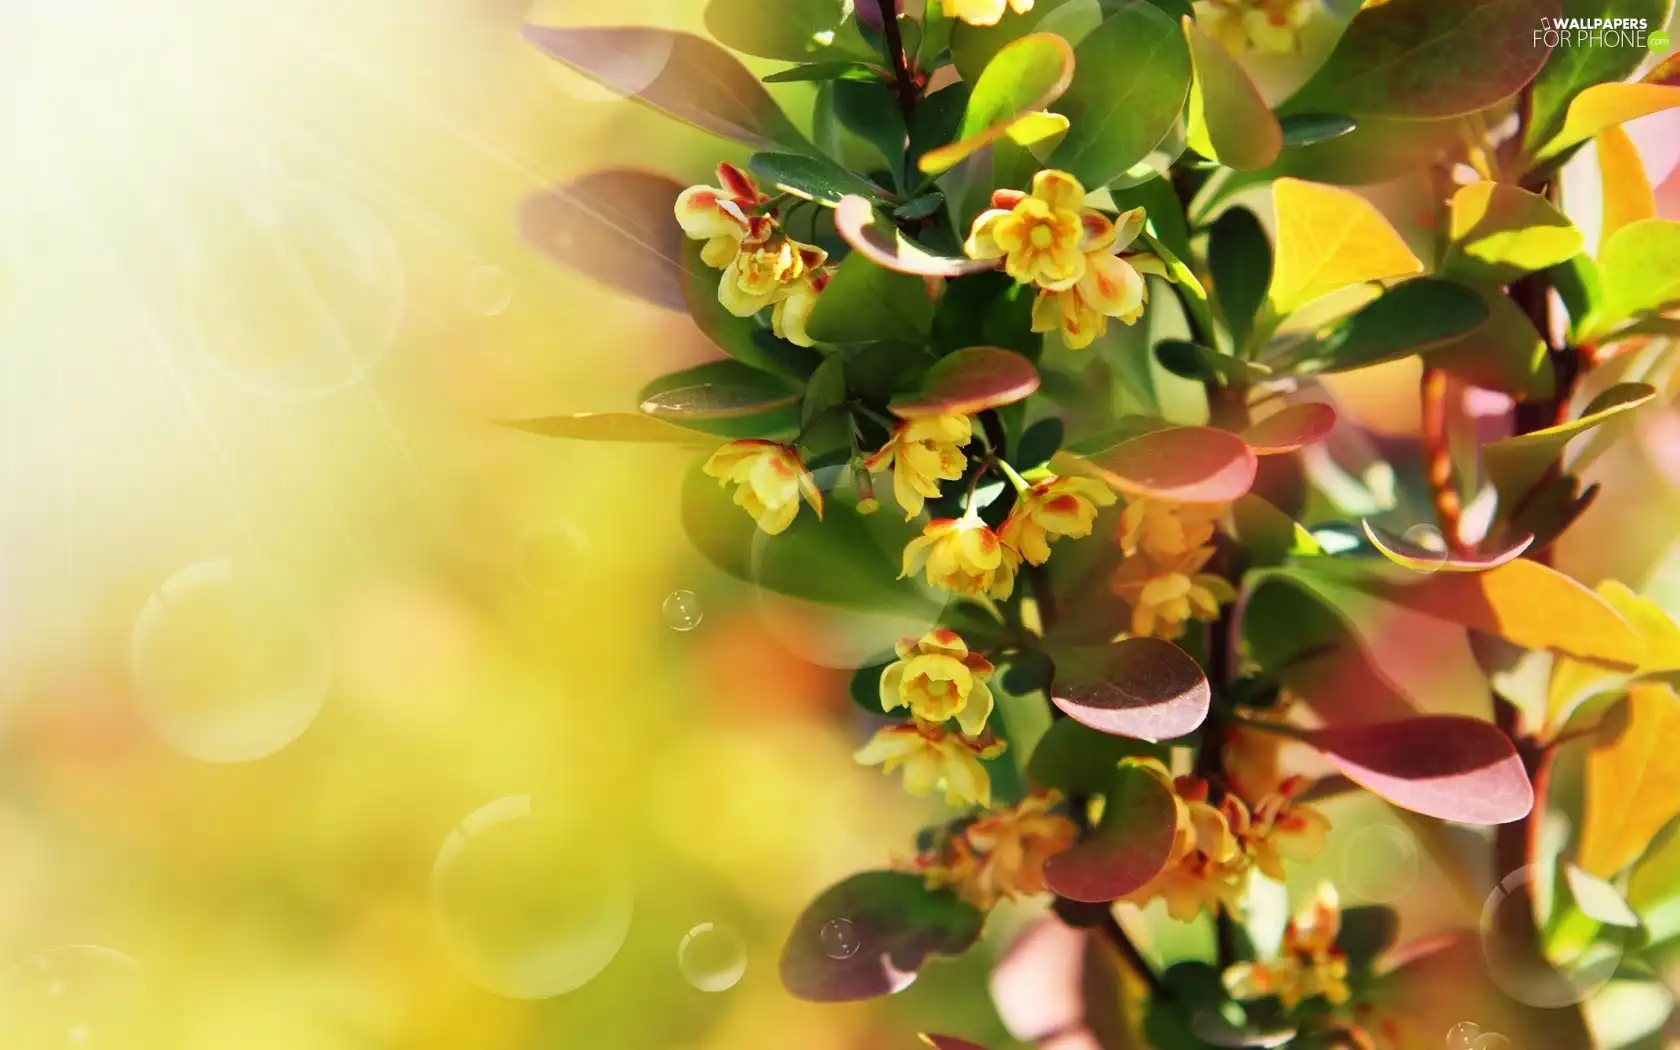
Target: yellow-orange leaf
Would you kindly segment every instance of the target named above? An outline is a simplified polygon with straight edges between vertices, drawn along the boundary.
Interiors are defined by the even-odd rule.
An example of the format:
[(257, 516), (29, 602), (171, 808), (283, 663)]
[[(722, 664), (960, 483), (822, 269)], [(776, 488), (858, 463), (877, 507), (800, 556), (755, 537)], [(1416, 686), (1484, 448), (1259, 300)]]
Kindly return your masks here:
[(1589, 873), (1608, 878), (1643, 853), (1655, 834), (1680, 811), (1680, 699), (1669, 686), (1643, 681), (1630, 687), (1625, 706), (1625, 722), (1613, 738), (1598, 742), (1586, 759), (1586, 798), (1577, 864)]
[(1601, 175), (1602, 201), (1601, 243), (1625, 224), (1656, 216), (1655, 199), (1641, 160), (1628, 134), (1620, 126), (1611, 126), (1594, 137)]
[[(1638, 675), (1680, 670), (1680, 627), (1654, 602), (1635, 593), (1618, 580), (1604, 580), (1595, 591), (1639, 634), (1643, 643), (1643, 655), (1637, 667)], [(1609, 685), (1620, 677), (1601, 666), (1561, 656), (1553, 665), (1548, 689), (1547, 724), (1554, 731), (1562, 727), (1575, 707), (1590, 696), (1595, 685)]]
[(1349, 190), (1285, 177), (1274, 182), (1274, 204), (1276, 216), (1276, 259), (1269, 297), (1278, 314), (1286, 314), (1315, 299), (1354, 284), (1420, 272), (1424, 268), (1390, 223), (1364, 198)]
[(1586, 88), (1570, 102), (1563, 128), (1540, 152), (1540, 159), (1551, 157), (1570, 147), (1594, 137), (1603, 130), (1652, 113), (1680, 106), (1680, 87), (1648, 83), (1620, 83), (1600, 83)]

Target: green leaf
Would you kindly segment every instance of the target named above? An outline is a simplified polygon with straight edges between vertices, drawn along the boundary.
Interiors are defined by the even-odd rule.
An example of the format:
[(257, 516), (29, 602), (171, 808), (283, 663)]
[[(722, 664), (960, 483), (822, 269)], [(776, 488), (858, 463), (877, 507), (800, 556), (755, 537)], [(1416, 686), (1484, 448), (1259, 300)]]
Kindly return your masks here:
[(933, 191), (917, 197), (894, 209), (892, 215), (897, 220), (909, 222), (936, 214), (944, 206), (945, 198), (941, 192)]
[(814, 419), (844, 403), (847, 395), (844, 359), (838, 355), (832, 355), (825, 358), (808, 380), (801, 408), (801, 427), (808, 427)]
[(720, 439), (704, 432), (684, 427), (639, 413), (621, 412), (571, 414), (549, 417), (501, 421), (500, 425), (544, 436), (595, 441), (672, 444), (700, 447), (714, 447)]
[(812, 367), (816, 363), (815, 352), (776, 339), (752, 317), (737, 317), (724, 308), (718, 299), (718, 288), (722, 272), (708, 266), (700, 258), (701, 242), (685, 239), (680, 248), (683, 268), (681, 272), (682, 290), (690, 316), (703, 333), (730, 357), (760, 370), (801, 378), (808, 373), (809, 368), (800, 371), (800, 363), (807, 360)]
[(1486, 181), (1464, 186), (1455, 193), (1450, 203), (1449, 247), (1440, 269), (1444, 275), (1496, 285), (1509, 284), (1523, 275), (1564, 262), (1580, 252), (1584, 238), (1574, 224), (1543, 197), (1509, 184)]
[(885, 81), (877, 79), (869, 82), (843, 81), (833, 85), (835, 116), (846, 126), (878, 151), (887, 169), (901, 187), (904, 183), (904, 160), (907, 138), (905, 121), (891, 90)]
[(782, 147), (806, 153), (813, 149), (752, 74), (736, 59), (713, 42), (690, 34), (649, 27), (569, 28), (526, 26), (520, 31), (524, 39), (555, 59), (615, 91), (693, 127), (761, 150)]
[(1479, 284), (1470, 287), (1481, 299), (1488, 312), (1487, 319), (1466, 334), (1439, 344), (1426, 352), (1425, 357), (1431, 364), (1438, 364), (1451, 374), (1474, 385), (1503, 392), (1521, 399), (1535, 401), (1551, 397), (1555, 381), (1554, 373), (1546, 357), (1545, 343), (1524, 311), (1496, 287)]
[(700, 384), (668, 390), (646, 397), (640, 407), (643, 412), (656, 418), (691, 421), (731, 419), (748, 416), (759, 416), (796, 403), (800, 395), (787, 391), (772, 393), (760, 388), (717, 384)]
[(1303, 112), (1282, 117), (1279, 121), (1282, 135), (1282, 146), (1287, 149), (1327, 142), (1351, 133), (1359, 126), (1355, 118), (1341, 114)]
[(1020, 467), (1028, 469), (1044, 464), (1060, 449), (1064, 439), (1064, 425), (1059, 417), (1051, 416), (1039, 420), (1027, 428), (1017, 445), (1013, 459)]
[(1123, 188), (1110, 187), (1109, 194), (1116, 210), (1122, 212), (1135, 207), (1145, 207), (1148, 229), (1181, 259), (1190, 257), (1189, 228), (1182, 208), (1167, 178), (1155, 178)]
[(707, 31), (723, 45), (750, 55), (777, 60), (803, 62), (831, 56), (851, 55), (863, 58), (879, 57), (849, 16), (852, 4), (844, 0), (779, 0), (773, 13), (767, 12), (760, 0), (709, 0), (703, 17)]
[[(928, 891), (920, 875), (880, 871), (854, 875), (819, 895), (798, 917), (780, 958), (779, 971), (784, 986), (797, 998), (815, 1002), (857, 1001), (891, 994), (905, 987), (930, 957), (960, 955), (978, 940), (986, 916), (960, 900), (950, 890)], [(824, 928), (839, 919), (849, 922), (858, 950), (840, 957), (829, 949)]]
[(1651, 400), (1656, 392), (1652, 387), (1639, 383), (1622, 383), (1611, 387), (1596, 397), (1576, 419), (1538, 431), (1494, 442), (1483, 448), (1484, 470), (1498, 492), (1499, 506), (1506, 513), (1521, 505), (1531, 491), (1557, 462), (1571, 439)]
[(1335, 185), (1360, 186), (1415, 172), (1442, 149), (1453, 148), (1461, 141), (1462, 120), (1456, 117), (1433, 120), (1389, 119), (1362, 115), (1352, 130), (1299, 145), (1288, 143), (1287, 132), (1293, 119), (1311, 117), (1317, 122), (1324, 114), (1278, 114), (1286, 132), (1286, 148), (1275, 163), (1263, 171), (1242, 173), (1221, 189), (1221, 197), (1227, 197), (1243, 187), (1286, 176)]
[(915, 581), (898, 579), (901, 549), (919, 530), (893, 514), (858, 515), (850, 503), (837, 497), (825, 499), (824, 518), (820, 520), (805, 506), (785, 532), (773, 537), (763, 535), (749, 516), (732, 502), (732, 492), (697, 467), (685, 479), (682, 496), (682, 515), (685, 532), (698, 551), (726, 573), (776, 593), (817, 602), (934, 621), (940, 611), (926, 600)]
[(969, 83), (956, 82), (926, 97), (919, 102), (909, 122), (909, 141), (905, 159), (905, 172), (919, 171), (920, 158), (929, 151), (955, 139), (967, 109), (970, 92)]
[(728, 359), (706, 363), (663, 376), (645, 385), (637, 395), (644, 413), (725, 437), (752, 437), (792, 431), (798, 424), (798, 413), (793, 407), (799, 398), (793, 387), (781, 377), (764, 372), (736, 360)]
[(1432, 350), (1477, 328), (1488, 316), (1488, 308), (1475, 290), (1442, 278), (1422, 277), (1399, 283), (1335, 326), (1313, 356), (1324, 363), (1323, 371), (1335, 372), (1353, 370)]
[(1600, 260), (1609, 297), (1608, 312), (1617, 320), (1663, 309), (1680, 302), (1680, 221), (1652, 218), (1629, 223), (1616, 231), (1601, 248)]
[(852, 253), (843, 260), (818, 300), (806, 325), (810, 336), (820, 342), (865, 342), (898, 339), (917, 343), (928, 334), (935, 306), (921, 278), (882, 268), (860, 253)]
[(1062, 37), (1075, 47), (1102, 24), (1105, 14), (1099, 0), (1069, 0), (1043, 17), (1036, 27), (1036, 31), (1052, 33)]
[(1162, 366), (1175, 375), (1200, 381), (1217, 378), (1229, 382), (1246, 384), (1260, 381), (1271, 375), (1271, 368), (1226, 354), (1200, 344), (1185, 340), (1168, 339), (1155, 344), (1155, 354)]
[(1158, 9), (1144, 2), (1127, 4), (1082, 42), (1074, 54), (1078, 72), (1056, 109), (1071, 121), (1069, 130), (1048, 161), (1048, 166), (1068, 171), (1089, 188), (1105, 185), (1145, 158), (1168, 135), (1184, 106), (1192, 80), (1189, 52), (1177, 25)]
[(1591, 256), (1582, 251), (1566, 261), (1548, 268), (1547, 279), (1562, 300), (1568, 315), (1570, 339), (1578, 342), (1590, 329), (1595, 316), (1606, 304), (1602, 277), (1598, 266)]
[(1252, 170), (1265, 168), (1276, 159), (1283, 145), (1282, 128), (1243, 67), (1217, 42), (1198, 29), (1193, 18), (1186, 16), (1181, 24), (1195, 71), (1189, 98), (1188, 144), (1192, 149), (1231, 168)]
[(835, 212), (835, 228), (853, 251), (866, 257), (881, 267), (898, 272), (920, 276), (956, 277), (996, 269), (995, 262), (974, 260), (961, 256), (944, 255), (923, 247), (907, 237), (895, 226), (881, 219), (867, 199), (859, 196), (848, 196), (841, 201)]
[(845, 365), (848, 389), (869, 401), (881, 401), (913, 384), (910, 379), (920, 377), (937, 359), (925, 346), (919, 343), (872, 342), (846, 348)]
[(1559, 0), (1464, 0), (1446, 5), (1436, 0), (1393, 0), (1376, 7), (1367, 7), (1356, 14), (1325, 63), (1287, 103), (1289, 112), (1326, 110), (1364, 116), (1423, 118), (1458, 116), (1481, 111), (1517, 93), (1541, 69), (1549, 51), (1533, 37), (1543, 18), (1557, 16)]
[(838, 81), (878, 81), (882, 79), (882, 70), (863, 62), (841, 61), (799, 65), (763, 77), (762, 82), (769, 83)]
[(1222, 213), (1211, 227), (1208, 245), (1208, 267), (1212, 277), (1215, 299), (1234, 343), (1238, 348), (1246, 346), (1255, 319), (1265, 302), (1266, 294), (1272, 278), (1272, 248), (1269, 238), (1254, 213), (1245, 208), (1233, 207)]
[(682, 187), (672, 178), (633, 169), (610, 169), (590, 173), (521, 201), (515, 222), (522, 240), (545, 256), (591, 279), (670, 310), (685, 310), (683, 289), (686, 239), (674, 218), (673, 207)]
[[(1608, 81), (1620, 81), (1634, 71), (1649, 53), (1634, 34), (1606, 33), (1603, 40), (1590, 46), (1561, 46), (1554, 48), (1529, 88), (1529, 117), (1525, 124), (1524, 147), (1530, 154), (1546, 142), (1561, 128), (1570, 100), (1586, 87)], [(1649, 30), (1666, 25), (1671, 0), (1562, 0), (1562, 15), (1566, 18), (1594, 19), (1641, 18)]]
[(774, 153), (754, 153), (747, 163), (752, 172), (766, 182), (803, 198), (834, 206), (847, 194), (858, 195), (883, 203), (887, 195), (877, 186), (825, 159), (798, 154)]
[(1070, 719), (1065, 718), (1054, 721), (1033, 750), (1026, 769), (1029, 779), (1037, 785), (1058, 790), (1069, 797), (1102, 793), (1111, 785), (1121, 760), (1130, 757), (1166, 759), (1167, 749), (1164, 745), (1138, 739), (1114, 736), (1088, 728)]
[(890, 712), (884, 710), (880, 694), (880, 680), (888, 664), (882, 663), (859, 668), (850, 678), (849, 694), (854, 704), (871, 716), (902, 721), (911, 716), (907, 707), (899, 707)]
[(1018, 120), (1045, 109), (1064, 95), (1074, 75), (1074, 51), (1063, 38), (1050, 34), (1032, 34), (1009, 43), (995, 55), (974, 83), (962, 120), (958, 126), (955, 141), (929, 150), (917, 159), (919, 170), (926, 174), (942, 173), (1005, 135)]
[(950, 28), (950, 47), (952, 63), (965, 82), (974, 83), (1000, 50), (1012, 42), (1037, 30), (1040, 22), (1052, 13), (1077, 0), (1038, 0), (1027, 12), (1018, 14), (1011, 12), (993, 26), (975, 26), (958, 20)]
[(1628, 903), (1640, 915), (1654, 942), (1660, 943), (1680, 935), (1680, 823), (1671, 823), (1666, 833), (1659, 834), (1633, 869), (1628, 891)]

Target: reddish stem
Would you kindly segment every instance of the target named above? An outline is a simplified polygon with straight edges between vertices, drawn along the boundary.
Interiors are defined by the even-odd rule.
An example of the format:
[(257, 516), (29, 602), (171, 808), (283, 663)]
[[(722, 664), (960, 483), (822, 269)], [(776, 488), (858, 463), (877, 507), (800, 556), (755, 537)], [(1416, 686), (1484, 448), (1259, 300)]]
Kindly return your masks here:
[(1462, 535), (1462, 507), (1454, 476), (1454, 466), (1448, 442), (1448, 377), (1445, 371), (1436, 367), (1425, 367), (1419, 389), (1422, 406), (1421, 431), (1425, 474), (1439, 525), (1449, 550), (1456, 555), (1468, 554)]

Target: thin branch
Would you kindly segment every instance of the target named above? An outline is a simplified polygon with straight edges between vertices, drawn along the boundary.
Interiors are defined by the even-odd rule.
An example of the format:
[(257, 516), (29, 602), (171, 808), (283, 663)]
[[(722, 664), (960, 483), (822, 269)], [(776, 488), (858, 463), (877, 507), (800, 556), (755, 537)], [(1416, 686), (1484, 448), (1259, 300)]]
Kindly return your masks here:
[(1425, 474), (1440, 529), (1449, 550), (1458, 556), (1468, 552), (1462, 536), (1462, 507), (1454, 476), (1454, 466), (1448, 441), (1447, 373), (1438, 367), (1425, 367), (1421, 381), (1420, 392), (1422, 407), (1421, 430)]
[(1107, 913), (1099, 927), (1106, 940), (1110, 943), (1147, 985), (1153, 998), (1157, 1000), (1172, 999), (1172, 993), (1112, 914)]
[(896, 87), (895, 94), (907, 125), (913, 115), (918, 93), (910, 71), (899, 26), (895, 0), (876, 0), (876, 5), (881, 15), (886, 41), (893, 67)]

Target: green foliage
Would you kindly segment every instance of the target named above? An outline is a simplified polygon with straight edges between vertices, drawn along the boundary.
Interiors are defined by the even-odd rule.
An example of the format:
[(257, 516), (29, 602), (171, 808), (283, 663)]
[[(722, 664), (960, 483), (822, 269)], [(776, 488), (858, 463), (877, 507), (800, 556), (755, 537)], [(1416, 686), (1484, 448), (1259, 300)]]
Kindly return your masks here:
[(846, 258), (836, 270), (828, 288), (819, 299), (810, 321), (811, 335), (824, 342), (847, 343), (898, 339), (917, 343), (927, 335), (932, 322), (934, 307), (921, 278), (880, 268), (862, 255), (854, 254)]
[[(1596, 46), (1554, 48), (1530, 88), (1530, 118), (1524, 130), (1523, 145), (1533, 153), (1560, 130), (1570, 101), (1584, 88), (1603, 82), (1617, 81), (1632, 73), (1649, 53), (1635, 45), (1634, 39), (1610, 34)], [(1586, 19), (1644, 19), (1647, 26), (1654, 28), (1666, 25), (1672, 0), (1562, 0), (1562, 17)]]
[(1236, 346), (1245, 347), (1256, 318), (1263, 306), (1272, 277), (1272, 249), (1270, 241), (1253, 212), (1241, 207), (1233, 207), (1221, 214), (1210, 230), (1208, 246), (1208, 264), (1220, 312)]

